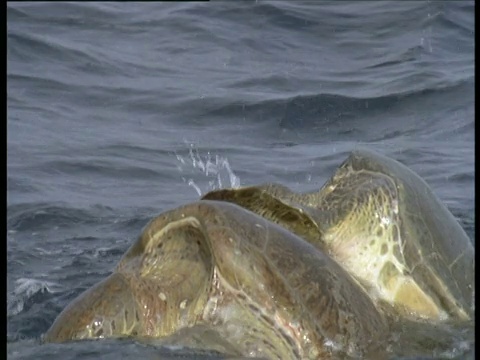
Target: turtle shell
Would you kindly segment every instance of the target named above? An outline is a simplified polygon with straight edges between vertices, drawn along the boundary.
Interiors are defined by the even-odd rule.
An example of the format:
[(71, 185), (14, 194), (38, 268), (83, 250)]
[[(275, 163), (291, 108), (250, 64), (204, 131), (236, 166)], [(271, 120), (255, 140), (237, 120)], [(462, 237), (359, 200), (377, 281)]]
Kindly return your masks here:
[(380, 351), (384, 343), (387, 324), (362, 286), (326, 254), (293, 233), (237, 205), (218, 201), (198, 201), (164, 213), (151, 221), (117, 266), (113, 274), (81, 295), (62, 312), (45, 336), (45, 341), (56, 342), (77, 339), (129, 336), (161, 339), (160, 343), (178, 343), (198, 348), (226, 350), (231, 355), (254, 356), (272, 358), (329, 358), (346, 355), (360, 357)]
[(470, 320), (474, 310), (474, 249), (468, 237), (457, 221), (422, 179), (410, 169), (397, 161), (370, 151), (361, 150), (353, 152), (319, 191), (304, 193), (295, 193), (283, 186), (272, 184), (236, 189), (219, 190), (206, 194), (203, 198), (234, 202), (290, 230), (329, 254), (354, 277), (360, 281), (375, 301), (392, 305), (395, 313), (402, 316), (439, 321), (450, 319)]

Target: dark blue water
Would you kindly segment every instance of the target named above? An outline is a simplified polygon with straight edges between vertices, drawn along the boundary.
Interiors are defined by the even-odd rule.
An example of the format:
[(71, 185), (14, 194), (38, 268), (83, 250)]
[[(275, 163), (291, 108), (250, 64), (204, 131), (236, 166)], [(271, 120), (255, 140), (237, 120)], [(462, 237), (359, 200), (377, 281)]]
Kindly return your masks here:
[[(107, 275), (148, 221), (160, 212), (197, 199), (200, 194), (214, 188), (276, 181), (299, 191), (318, 189), (354, 147), (365, 147), (398, 159), (422, 176), (457, 218), (473, 241), (474, 233), (474, 1), (340, 2), (249, 1), (204, 3), (7, 3), (7, 333), (8, 357), (19, 359), (74, 359), (133, 357), (158, 358), (158, 350), (135, 342), (94, 342), (60, 345), (39, 345), (39, 339), (66, 304), (88, 287)], [(179, 352), (165, 352), (164, 356), (184, 356)]]

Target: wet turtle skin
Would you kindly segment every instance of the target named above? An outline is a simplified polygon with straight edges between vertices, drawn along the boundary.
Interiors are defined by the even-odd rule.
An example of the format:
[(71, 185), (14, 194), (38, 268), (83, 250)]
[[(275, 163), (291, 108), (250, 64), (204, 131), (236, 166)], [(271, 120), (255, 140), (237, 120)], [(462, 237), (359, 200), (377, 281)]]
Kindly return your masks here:
[(301, 194), (293, 192), (284, 186), (272, 184), (236, 189), (227, 189), (210, 192), (203, 199), (227, 201), (238, 204), (292, 231), (327, 253), (361, 282), (374, 301), (391, 305), (395, 316), (436, 322), (449, 321), (468, 321), (474, 317), (474, 249), (467, 235), (453, 216), (418, 175), (397, 161), (369, 151), (362, 150), (353, 152), (319, 191)]
[[(396, 355), (415, 356), (447, 342), (452, 338), (449, 328), (436, 327), (439, 323), (472, 324), (474, 311), (474, 250), (465, 232), (424, 181), (405, 166), (391, 159), (366, 151), (355, 151), (338, 169), (333, 176), (319, 191), (301, 194), (277, 184), (214, 191), (205, 195), (202, 200), (162, 214), (150, 222), (110, 276), (81, 295), (62, 312), (43, 338), (49, 342), (126, 336), (158, 340), (157, 344), (176, 344), (238, 356), (290, 359), (299, 358), (343, 358), (347, 357), (386, 358), (386, 351)], [(407, 344), (398, 346), (398, 333)], [(435, 334), (428, 330), (433, 322)]]
[[(362, 356), (380, 353), (387, 327), (386, 322), (362, 287), (340, 266), (324, 253), (293, 233), (237, 205), (219, 201), (199, 201), (162, 214), (147, 225), (137, 242), (124, 255), (113, 274), (81, 295), (62, 312), (44, 337), (45, 342), (60, 342), (70, 340), (122, 336), (168, 338), (183, 330), (198, 327), (211, 329), (221, 336), (224, 342), (219, 349), (235, 355), (285, 359), (306, 358), (335, 358), (339, 356)], [(204, 344), (201, 339), (195, 346), (211, 348), (219, 342), (206, 339)]]

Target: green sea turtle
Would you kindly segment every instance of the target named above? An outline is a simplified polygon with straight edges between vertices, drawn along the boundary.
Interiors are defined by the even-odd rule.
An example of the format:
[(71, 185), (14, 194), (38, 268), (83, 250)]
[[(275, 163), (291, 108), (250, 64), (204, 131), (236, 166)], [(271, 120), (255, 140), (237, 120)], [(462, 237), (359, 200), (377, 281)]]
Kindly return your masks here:
[(306, 358), (329, 358), (343, 353), (352, 356), (376, 353), (383, 342), (387, 324), (364, 290), (345, 270), (329, 257), (299, 237), (279, 226), (234, 204), (215, 201), (199, 201), (165, 213), (155, 219), (147, 226), (138, 240), (125, 254), (112, 275), (84, 293), (63, 311), (44, 337), (45, 341), (59, 342), (74, 339), (128, 336), (163, 338), (195, 326), (207, 327), (220, 334), (226, 343), (221, 349), (237, 355), (285, 359)]
[[(435, 339), (442, 343), (451, 335), (435, 326), (432, 338), (415, 336), (415, 331), (432, 334), (428, 325), (449, 322), (471, 323), (474, 311), (474, 250), (462, 228), (421, 179), (409, 169), (394, 160), (366, 151), (355, 151), (340, 167), (333, 176), (318, 192), (298, 194), (280, 185), (267, 185), (210, 192), (199, 201), (162, 214), (147, 225), (137, 242), (125, 254), (112, 275), (84, 293), (63, 311), (44, 337), (45, 341), (58, 342), (77, 339), (124, 336), (156, 338), (165, 343), (178, 343), (215, 350), (234, 355), (274, 358), (330, 358), (348, 356), (384, 359), (384, 353), (392, 343), (392, 332), (408, 328), (398, 337), (407, 343), (417, 342), (413, 354), (432, 346)], [(403, 353), (400, 345), (392, 349), (396, 353)]]
[(331, 179), (317, 192), (298, 194), (281, 185), (269, 184), (262, 186), (219, 190), (206, 194), (203, 199), (230, 201), (257, 213), (266, 218), (283, 226), (329, 254), (351, 274), (362, 283), (375, 301), (392, 305), (397, 314), (430, 321), (457, 320), (470, 320), (474, 311), (474, 249), (467, 235), (453, 216), (439, 200), (424, 181), (407, 167), (394, 160), (375, 153), (363, 150), (353, 152), (337, 170)]

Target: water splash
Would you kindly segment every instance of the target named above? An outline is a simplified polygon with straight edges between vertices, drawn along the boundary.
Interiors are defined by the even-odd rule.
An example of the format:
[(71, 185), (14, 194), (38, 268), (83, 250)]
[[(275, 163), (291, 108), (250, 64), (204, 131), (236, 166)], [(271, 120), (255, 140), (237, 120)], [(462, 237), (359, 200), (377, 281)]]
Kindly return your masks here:
[[(179, 162), (178, 169), (181, 173), (190, 173), (188, 177), (182, 176), (182, 180), (190, 186), (195, 189), (199, 196), (212, 190), (223, 188), (236, 188), (240, 187), (240, 181), (239, 177), (235, 175), (229, 163), (228, 159), (217, 154), (213, 156), (210, 152), (202, 156), (194, 146), (193, 144), (190, 144), (189, 155), (185, 157), (177, 154), (176, 157)], [(203, 178), (198, 176), (199, 173), (203, 174)], [(205, 179), (208, 182), (205, 184)]]
[(23, 311), (25, 303), (31, 298), (38, 293), (54, 293), (58, 292), (59, 285), (55, 283), (42, 280), (31, 279), (27, 278), (21, 278), (15, 281), (15, 288), (9, 296), (7, 300), (7, 314), (10, 316), (16, 315)]

